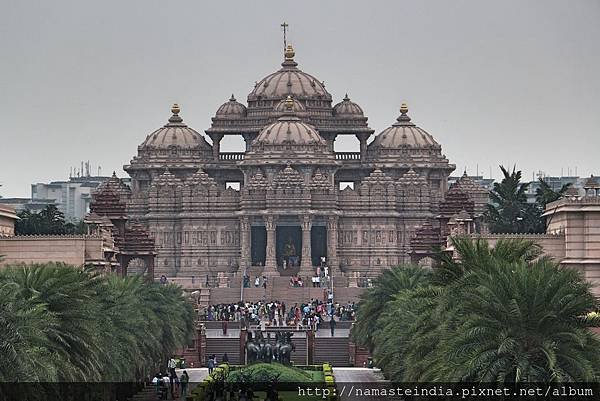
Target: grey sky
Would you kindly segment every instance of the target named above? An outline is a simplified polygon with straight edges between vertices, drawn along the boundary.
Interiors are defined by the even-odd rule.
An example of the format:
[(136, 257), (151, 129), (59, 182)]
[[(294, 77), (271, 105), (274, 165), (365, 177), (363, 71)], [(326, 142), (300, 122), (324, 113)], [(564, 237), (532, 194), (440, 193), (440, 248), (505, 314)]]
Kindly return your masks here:
[[(30, 196), (30, 183), (67, 178), (70, 167), (85, 159), (102, 166), (104, 174), (116, 169), (119, 175), (147, 134), (167, 122), (171, 103), (180, 102), (185, 123), (200, 131), (208, 128), (215, 111), (233, 93), (243, 102), (256, 81), (279, 68), (282, 58), (281, 21), (290, 23), (289, 41), (294, 44), (300, 68), (324, 81), (337, 103), (346, 93), (364, 108), (370, 125), (377, 133), (395, 121), (401, 101), (408, 102), (411, 118), (440, 142), (446, 155), (461, 171), (466, 165), (472, 174), (477, 167), (488, 176), (490, 165), (497, 177), (497, 164), (517, 164), (529, 179), (533, 171), (542, 170), (554, 175), (578, 166), (578, 174), (600, 173), (600, 1), (590, 1), (318, 1), (62, 1), (22, 1), (0, 0), (0, 167), (0, 196)], [(226, 142), (223, 150), (239, 150), (241, 141)], [(337, 149), (348, 150), (354, 145), (342, 140)]]

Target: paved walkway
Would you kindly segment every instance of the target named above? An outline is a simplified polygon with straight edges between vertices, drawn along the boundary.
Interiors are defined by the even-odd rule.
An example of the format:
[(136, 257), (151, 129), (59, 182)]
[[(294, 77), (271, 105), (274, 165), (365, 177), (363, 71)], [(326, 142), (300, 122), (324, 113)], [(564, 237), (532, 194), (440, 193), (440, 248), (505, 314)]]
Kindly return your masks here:
[[(347, 368), (337, 367), (333, 366), (333, 373), (336, 381), (338, 394), (342, 401), (347, 401), (364, 400), (366, 396), (357, 394), (357, 388), (361, 388), (361, 391), (365, 391), (365, 389), (376, 388), (378, 384), (387, 383), (380, 370), (376, 368), (372, 369), (366, 368)], [(367, 397), (374, 400), (385, 399), (388, 401), (399, 399), (400, 398), (374, 397)]]
[[(208, 368), (188, 368), (184, 370), (186, 370), (188, 374), (190, 379), (190, 383), (192, 383), (196, 384), (200, 382), (206, 377), (208, 376)], [(176, 369), (176, 374), (180, 377), (184, 369)]]

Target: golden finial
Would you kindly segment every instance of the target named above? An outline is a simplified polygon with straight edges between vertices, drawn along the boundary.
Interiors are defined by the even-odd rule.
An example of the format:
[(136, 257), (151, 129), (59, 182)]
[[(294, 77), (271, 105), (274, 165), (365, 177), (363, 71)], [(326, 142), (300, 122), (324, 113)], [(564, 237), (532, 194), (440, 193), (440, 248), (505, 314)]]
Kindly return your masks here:
[(294, 49), (292, 45), (293, 44), (287, 44), (284, 54), (285, 56), (285, 60), (287, 60), (291, 61), (294, 59), (295, 53)]
[(287, 111), (293, 111), (294, 101), (290, 95), (288, 95), (285, 101), (285, 102), (284, 106)]
[(408, 107), (406, 103), (407, 102), (403, 102), (401, 105), (400, 110), (401, 114), (406, 114), (408, 111)]
[(171, 112), (176, 115), (180, 112), (180, 108), (178, 104), (176, 103), (174, 103), (171, 109)]

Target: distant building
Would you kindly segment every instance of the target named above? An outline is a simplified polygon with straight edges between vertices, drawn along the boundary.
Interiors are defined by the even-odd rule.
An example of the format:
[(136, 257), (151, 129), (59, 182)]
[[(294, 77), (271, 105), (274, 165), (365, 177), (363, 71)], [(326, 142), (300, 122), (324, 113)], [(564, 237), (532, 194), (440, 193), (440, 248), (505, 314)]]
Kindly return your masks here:
[(42, 199), (20, 198), (0, 198), (0, 205), (8, 206), (14, 208), (17, 213), (24, 210), (28, 210), (36, 213), (40, 211), (49, 205), (56, 205), (56, 201), (53, 199)]
[[(544, 176), (543, 179), (554, 191), (558, 191), (565, 185), (570, 184), (582, 194), (583, 194), (583, 188), (585, 183), (588, 178), (582, 178), (578, 176)], [(529, 182), (529, 186), (526, 194), (528, 203), (535, 203), (536, 192), (540, 185), (539, 180)]]
[(64, 213), (66, 220), (70, 221), (81, 220), (89, 210), (89, 204), (91, 200), (91, 193), (97, 186), (108, 179), (110, 177), (94, 176), (86, 176), (82, 177), (72, 177), (67, 181), (53, 181), (49, 183), (37, 183), (31, 185), (31, 198), (33, 202), (39, 199), (54, 200), (59, 210)]

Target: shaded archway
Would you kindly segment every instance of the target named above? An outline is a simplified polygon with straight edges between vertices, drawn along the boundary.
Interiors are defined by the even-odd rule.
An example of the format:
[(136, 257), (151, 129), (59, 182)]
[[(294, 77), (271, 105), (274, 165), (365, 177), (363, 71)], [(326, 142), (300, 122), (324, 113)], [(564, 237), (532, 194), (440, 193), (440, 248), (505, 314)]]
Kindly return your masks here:
[(327, 257), (327, 230), (326, 226), (322, 225), (313, 225), (311, 229), (311, 257), (313, 266), (321, 266), (321, 257)]
[(266, 228), (263, 226), (251, 226), (251, 264), (254, 266), (264, 266), (266, 258)]
[(284, 226), (276, 226), (276, 257), (278, 266), (286, 266), (286, 260), (288, 263), (288, 267), (298, 267), (301, 261), (300, 258), (302, 250), (302, 231), (300, 226), (294, 225), (288, 225)]

